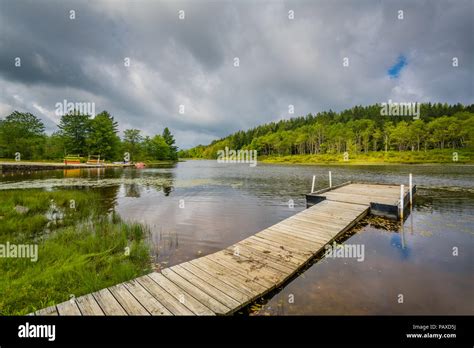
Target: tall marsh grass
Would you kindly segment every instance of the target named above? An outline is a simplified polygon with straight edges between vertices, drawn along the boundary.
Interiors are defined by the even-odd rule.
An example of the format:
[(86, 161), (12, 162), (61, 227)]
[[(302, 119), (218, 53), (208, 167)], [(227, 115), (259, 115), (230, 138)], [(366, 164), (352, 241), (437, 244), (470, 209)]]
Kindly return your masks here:
[[(0, 191), (0, 244), (11, 243), (24, 244), (29, 243), (38, 244), (38, 259), (35, 263), (26, 258), (0, 258), (0, 315), (22, 315), (67, 300), (72, 296), (78, 296), (131, 279), (149, 271), (151, 267), (147, 237), (149, 231), (145, 226), (135, 223), (125, 223), (117, 214), (107, 213), (101, 205), (100, 196), (93, 192), (70, 190), (53, 191), (29, 190)], [(20, 213), (14, 208), (19, 205), (28, 208), (27, 212)], [(71, 200), (74, 200), (75, 208), (71, 209)]]

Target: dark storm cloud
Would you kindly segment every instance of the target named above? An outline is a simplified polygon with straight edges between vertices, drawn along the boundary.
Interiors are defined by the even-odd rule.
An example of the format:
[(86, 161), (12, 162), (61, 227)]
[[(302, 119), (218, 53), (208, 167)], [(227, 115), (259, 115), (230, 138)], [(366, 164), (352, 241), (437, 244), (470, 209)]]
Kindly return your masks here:
[[(62, 100), (95, 102), (97, 112), (106, 109), (116, 117), (123, 129), (132, 127), (141, 129), (150, 134), (161, 131), (166, 125), (176, 133), (178, 144), (183, 147), (204, 143), (239, 129), (251, 127), (265, 122), (329, 109), (338, 110), (355, 105), (395, 100), (410, 101), (473, 102), (472, 84), (473, 54), (472, 25), (472, 1), (422, 1), (418, 2), (370, 1), (184, 1), (105, 1), (85, 2), (0, 0), (0, 117), (16, 109), (31, 111), (45, 120), (49, 130), (54, 130), (58, 117), (53, 106)], [(400, 56), (406, 57), (407, 63), (397, 79), (390, 79), (387, 72)], [(21, 68), (14, 67), (14, 57), (21, 57)], [(288, 10), (295, 10), (295, 20), (288, 20)], [(452, 67), (452, 57), (459, 58), (459, 68)], [(342, 67), (343, 57), (349, 58), (350, 67)], [(295, 115), (288, 114), (289, 104), (295, 105)], [(185, 9), (185, 20), (179, 20), (178, 12)], [(131, 67), (124, 67), (125, 57), (131, 58)], [(233, 67), (234, 57), (240, 58), (240, 67)], [(75, 10), (76, 20), (69, 19), (69, 10)], [(185, 106), (185, 114), (177, 113), (181, 104)], [(399, 10), (403, 11), (403, 20), (398, 19)]]

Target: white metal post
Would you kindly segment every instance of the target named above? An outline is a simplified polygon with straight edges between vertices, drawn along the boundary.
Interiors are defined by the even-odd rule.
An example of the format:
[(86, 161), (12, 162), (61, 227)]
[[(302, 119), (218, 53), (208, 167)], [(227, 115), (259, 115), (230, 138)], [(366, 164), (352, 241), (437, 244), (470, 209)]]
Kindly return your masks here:
[(332, 178), (331, 171), (329, 171), (329, 186), (331, 189), (332, 185)]
[(312, 184), (311, 193), (315, 192), (314, 191), (315, 181), (316, 176), (314, 175), (313, 174)]
[(403, 217), (404, 201), (404, 185), (401, 185), (400, 188), (400, 217), (403, 222)]

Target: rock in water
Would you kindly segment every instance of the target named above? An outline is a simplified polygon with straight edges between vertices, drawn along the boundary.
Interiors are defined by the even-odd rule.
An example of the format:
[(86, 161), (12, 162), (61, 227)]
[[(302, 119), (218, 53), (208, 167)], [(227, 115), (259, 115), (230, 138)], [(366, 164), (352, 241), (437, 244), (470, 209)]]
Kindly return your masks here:
[(28, 209), (30, 208), (26, 207), (20, 205), (16, 205), (15, 208), (14, 208), (17, 213), (21, 214), (25, 214), (30, 210)]

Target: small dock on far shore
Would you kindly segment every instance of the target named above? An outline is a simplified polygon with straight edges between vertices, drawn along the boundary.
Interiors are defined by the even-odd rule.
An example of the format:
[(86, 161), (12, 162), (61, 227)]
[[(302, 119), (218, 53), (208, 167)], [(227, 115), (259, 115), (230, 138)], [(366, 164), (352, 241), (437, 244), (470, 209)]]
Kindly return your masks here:
[(29, 171), (50, 170), (65, 169), (63, 170), (72, 169), (97, 168), (120, 167), (134, 167), (133, 164), (89, 164), (83, 163), (73, 164), (69, 164), (49, 162), (38, 162), (20, 161), (16, 162), (12, 161), (13, 162), (0, 162), (0, 173), (21, 172)]
[(391, 218), (402, 218), (416, 188), (391, 185), (349, 182), (341, 185), (306, 194), (308, 208), (223, 250), (155, 272), (37, 311), (30, 315), (228, 315), (233, 313), (283, 285), (305, 266), (329, 244), (349, 230), (360, 220), (370, 213)]

